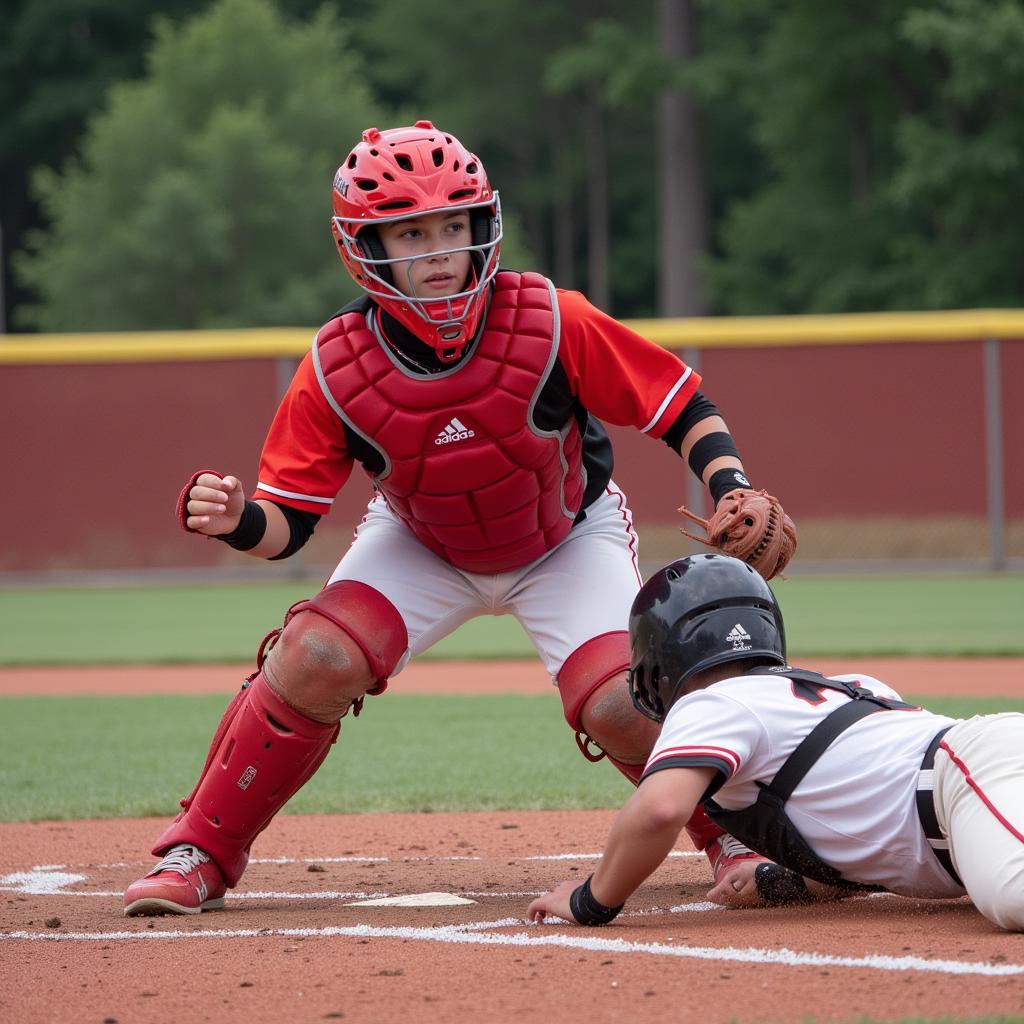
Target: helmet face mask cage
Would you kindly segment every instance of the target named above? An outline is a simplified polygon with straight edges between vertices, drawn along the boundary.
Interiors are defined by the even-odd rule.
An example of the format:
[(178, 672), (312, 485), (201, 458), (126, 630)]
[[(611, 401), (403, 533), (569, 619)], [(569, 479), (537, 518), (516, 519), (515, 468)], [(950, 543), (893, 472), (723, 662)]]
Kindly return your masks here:
[[(419, 120), (412, 126), (386, 130), (368, 129), (337, 171), (333, 181), (331, 230), (341, 259), (351, 277), (379, 306), (423, 342), (433, 348), (442, 362), (454, 362), (475, 336), (485, 312), (490, 285), (498, 269), (503, 232), (498, 194), (492, 190), (482, 163), (453, 136), (435, 127), (429, 120)], [(388, 258), (375, 227), (379, 225), (464, 210), (470, 213), (470, 244), (399, 259)], [(409, 293), (396, 286), (393, 266), (463, 252), (470, 253), (470, 273), (458, 294), (434, 297), (419, 296), (409, 280)]]
[(628, 671), (628, 679), (630, 694), (634, 707), (647, 718), (659, 723), (663, 721), (666, 713), (665, 707), (656, 685), (652, 685), (657, 678), (660, 672), (659, 666), (653, 665), (648, 673), (647, 667), (642, 662)]
[(786, 665), (786, 651), (784, 627), (780, 609), (767, 583), (745, 563), (717, 553), (678, 560), (655, 574), (636, 595), (630, 617), (631, 648), (630, 691), (635, 708), (647, 717), (660, 723), (682, 693), (688, 679), (702, 671), (728, 662), (754, 660)]
[[(499, 197), (495, 191), (492, 201), (439, 208), (376, 219), (369, 225), (364, 219), (332, 217), (332, 225), (335, 237), (345, 256), (364, 271), (356, 281), (377, 303), (392, 312), (394, 303), (403, 306), (421, 322), (420, 330), (409, 327), (420, 338), (424, 328), (437, 333), (446, 344), (465, 344), (472, 338), (463, 325), (471, 321), (498, 269), (498, 257), (503, 234)], [(406, 220), (412, 217), (460, 210), (470, 211), (472, 239), (470, 244), (449, 249), (427, 252), (414, 257), (387, 258), (379, 238), (365, 237), (381, 224)], [(410, 291), (406, 292), (395, 286), (391, 266), (401, 263), (411, 264), (440, 255), (450, 255), (461, 252), (470, 252), (472, 267), (467, 289), (452, 295), (438, 298), (417, 296), (410, 282)], [(485, 240), (477, 241), (477, 235), (485, 233)]]

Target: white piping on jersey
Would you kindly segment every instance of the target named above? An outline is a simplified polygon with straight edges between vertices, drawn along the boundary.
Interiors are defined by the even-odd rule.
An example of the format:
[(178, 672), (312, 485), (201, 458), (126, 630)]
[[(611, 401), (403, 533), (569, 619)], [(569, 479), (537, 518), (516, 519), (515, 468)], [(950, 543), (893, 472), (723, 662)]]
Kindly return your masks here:
[(648, 761), (645, 770), (649, 770), (653, 765), (667, 758), (681, 757), (686, 758), (700, 757), (713, 759), (724, 762), (731, 766), (730, 774), (734, 774), (740, 768), (741, 760), (736, 753), (723, 747), (702, 745), (685, 745), (667, 748)]
[(259, 481), (257, 485), (257, 489), (264, 491), (283, 497), (316, 503), (330, 505), (334, 503), (334, 498), (329, 498), (314, 496), (302, 493), (289, 491), (275, 487)]
[(647, 433), (656, 425), (678, 392), (692, 374), (692, 368), (688, 367), (668, 393), (649, 423), (641, 429), (641, 433)]

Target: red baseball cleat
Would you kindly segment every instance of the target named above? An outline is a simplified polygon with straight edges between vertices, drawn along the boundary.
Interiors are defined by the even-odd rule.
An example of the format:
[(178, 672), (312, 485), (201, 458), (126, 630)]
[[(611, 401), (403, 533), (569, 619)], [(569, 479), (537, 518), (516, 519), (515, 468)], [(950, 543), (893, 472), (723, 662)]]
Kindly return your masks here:
[(192, 845), (177, 845), (171, 849), (151, 871), (128, 887), (124, 894), (124, 916), (167, 914), (194, 914), (223, 907), (226, 883), (220, 870), (202, 850)]
[(723, 834), (708, 843), (704, 851), (707, 855), (711, 864), (715, 885), (719, 882), (726, 872), (735, 864), (742, 861), (768, 862), (768, 859), (750, 849), (737, 839), (727, 834)]

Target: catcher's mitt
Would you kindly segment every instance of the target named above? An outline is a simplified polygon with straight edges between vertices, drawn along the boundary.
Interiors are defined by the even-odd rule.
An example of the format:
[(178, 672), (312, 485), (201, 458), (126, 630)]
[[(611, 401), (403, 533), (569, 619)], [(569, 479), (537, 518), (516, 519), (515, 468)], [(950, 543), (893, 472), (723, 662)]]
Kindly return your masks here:
[(797, 545), (795, 525), (776, 498), (763, 491), (740, 488), (723, 495), (710, 519), (705, 519), (682, 507), (677, 511), (704, 528), (706, 535), (702, 537), (681, 528), (682, 533), (699, 543), (718, 548), (724, 553), (748, 563), (767, 580), (780, 574), (793, 556)]

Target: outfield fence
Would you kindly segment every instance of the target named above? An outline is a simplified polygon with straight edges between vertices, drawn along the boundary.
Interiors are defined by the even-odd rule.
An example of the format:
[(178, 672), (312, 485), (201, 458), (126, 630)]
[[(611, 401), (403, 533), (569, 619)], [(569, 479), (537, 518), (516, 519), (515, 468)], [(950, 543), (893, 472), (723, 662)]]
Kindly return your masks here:
[[(945, 312), (631, 321), (634, 330), (677, 352), (704, 375), (703, 389), (722, 411), (739, 443), (752, 482), (777, 494), (797, 521), (801, 543), (793, 571), (1024, 570), (1024, 405), (1015, 393), (1024, 373), (1024, 310), (970, 310)], [(252, 562), (218, 543), (202, 543), (176, 529), (172, 512), (178, 490), (194, 469), (210, 466), (254, 483), (260, 446), (274, 409), (314, 334), (309, 328), (268, 328), (247, 330), (15, 336), (0, 338), (0, 471), (8, 485), (2, 513), (6, 543), (0, 556), (0, 585), (147, 574), (167, 577), (321, 575), (335, 564), (372, 492), (357, 471), (306, 549), (288, 564)], [(631, 498), (646, 568), (695, 548), (678, 533), (680, 503), (707, 513), (704, 490), (666, 447), (632, 430), (609, 426), (616, 449), (615, 478)]]

